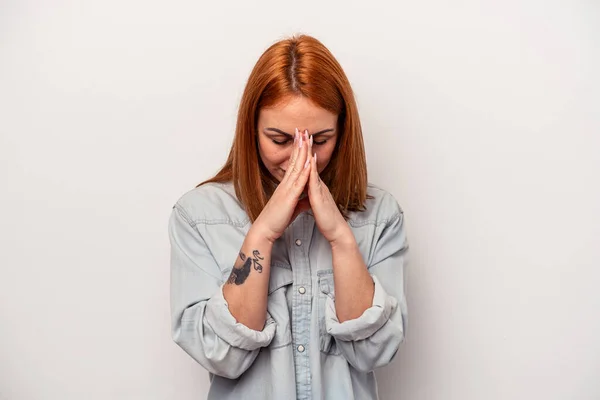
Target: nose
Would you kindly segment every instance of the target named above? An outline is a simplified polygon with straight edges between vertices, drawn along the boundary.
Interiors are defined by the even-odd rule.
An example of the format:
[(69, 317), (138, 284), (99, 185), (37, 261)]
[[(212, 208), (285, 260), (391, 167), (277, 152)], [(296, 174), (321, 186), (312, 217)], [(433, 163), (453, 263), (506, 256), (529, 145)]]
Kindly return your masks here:
[(290, 162), (290, 158), (293, 152), (293, 150), (292, 146), (289, 146), (289, 147), (282, 155), (284, 161), (278, 166), (282, 169), (282, 170), (287, 171)]

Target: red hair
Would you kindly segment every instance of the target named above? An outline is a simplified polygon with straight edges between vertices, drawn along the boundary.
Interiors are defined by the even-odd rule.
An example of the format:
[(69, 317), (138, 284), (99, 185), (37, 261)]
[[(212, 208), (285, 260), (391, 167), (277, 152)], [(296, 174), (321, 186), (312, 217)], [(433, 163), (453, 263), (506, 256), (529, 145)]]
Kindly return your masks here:
[(367, 197), (367, 168), (361, 127), (357, 107), (350, 84), (342, 68), (329, 50), (318, 40), (305, 34), (276, 42), (264, 52), (251, 72), (240, 103), (234, 140), (226, 163), (214, 177), (197, 185), (213, 182), (233, 182), (236, 194), (253, 223), (266, 204), (277, 184), (260, 159), (258, 152), (257, 124), (259, 111), (263, 108), (274, 106), (290, 95), (305, 97), (318, 106), (338, 116), (338, 139), (330, 162), (321, 174), (321, 178), (327, 185), (340, 211), (347, 218), (348, 211), (362, 211)]

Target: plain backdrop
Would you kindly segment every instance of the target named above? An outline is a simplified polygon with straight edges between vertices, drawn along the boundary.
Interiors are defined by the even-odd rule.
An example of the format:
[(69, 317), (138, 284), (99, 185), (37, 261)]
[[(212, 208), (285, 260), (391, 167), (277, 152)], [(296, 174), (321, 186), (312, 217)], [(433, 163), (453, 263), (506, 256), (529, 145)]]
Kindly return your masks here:
[(153, 1), (131, 0), (79, 1), (3, 0), (0, 9), (0, 400), (161, 400), (206, 398), (209, 374), (171, 341), (169, 319), (169, 247), (166, 222), (176, 199), (222, 166), (232, 141), (238, 103), (247, 78), (258, 57), (272, 43), (293, 33), (310, 33), (327, 45), (344, 67), (356, 93), (363, 125), (370, 180), (391, 192), (404, 208), (411, 249), (408, 277), (409, 329), (396, 361), (377, 372), (382, 400), (596, 400), (600, 398), (600, 65), (600, 4), (596, 1), (313, 1)]

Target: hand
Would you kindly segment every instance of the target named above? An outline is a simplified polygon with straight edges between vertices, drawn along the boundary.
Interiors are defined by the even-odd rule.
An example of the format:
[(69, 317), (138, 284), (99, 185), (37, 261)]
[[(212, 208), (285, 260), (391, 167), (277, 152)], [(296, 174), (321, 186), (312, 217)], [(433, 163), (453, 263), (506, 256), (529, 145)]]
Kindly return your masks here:
[(265, 237), (272, 243), (280, 237), (291, 222), (302, 212), (310, 208), (308, 199), (299, 200), (300, 197), (307, 183), (310, 173), (310, 169), (306, 161), (310, 159), (309, 153), (311, 145), (307, 131), (300, 133), (297, 128), (294, 143), (294, 147), (286, 173), (262, 211), (254, 223), (252, 229)]
[(354, 237), (346, 221), (337, 206), (326, 184), (320, 179), (317, 166), (317, 155), (315, 153), (310, 162), (310, 175), (308, 185), (308, 195), (315, 220), (318, 228), (325, 238), (333, 245), (339, 241), (349, 239), (354, 241)]

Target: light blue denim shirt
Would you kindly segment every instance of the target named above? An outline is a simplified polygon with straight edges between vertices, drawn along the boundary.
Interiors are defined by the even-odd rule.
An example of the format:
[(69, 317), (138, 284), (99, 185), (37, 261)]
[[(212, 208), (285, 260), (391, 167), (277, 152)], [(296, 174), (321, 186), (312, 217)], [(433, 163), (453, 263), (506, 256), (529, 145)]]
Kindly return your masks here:
[(388, 364), (395, 356), (404, 337), (407, 312), (404, 288), (404, 271), (408, 247), (401, 208), (391, 194), (372, 185), (367, 188), (373, 198), (366, 201), (366, 211), (350, 213), (349, 223), (375, 285), (373, 304), (360, 317), (340, 323), (336, 317), (332, 257), (330, 245), (317, 228), (311, 211), (300, 214), (272, 248), (266, 324), (262, 331), (253, 330), (238, 322), (229, 311), (221, 289), (229, 276), (251, 223), (248, 216), (237, 199), (232, 184), (218, 184), (211, 183), (196, 188), (183, 195), (175, 205), (169, 223), (171, 250), (171, 297), (172, 335), (175, 342), (208, 371), (211, 384), (208, 400), (248, 399), (273, 400), (364, 400), (379, 399), (374, 369)]

